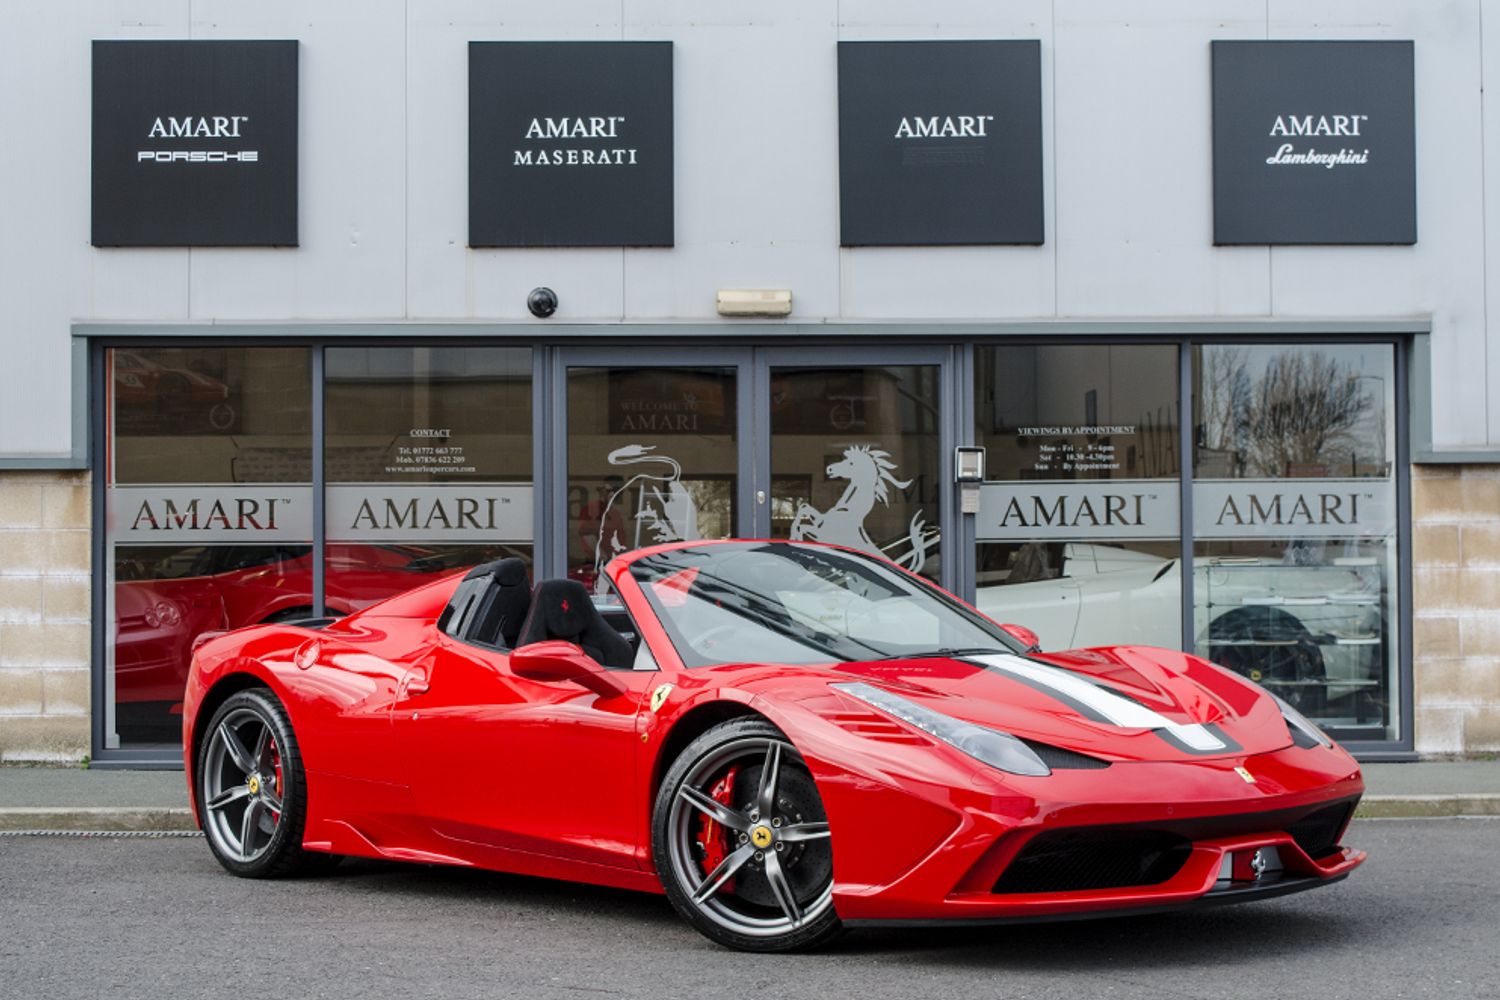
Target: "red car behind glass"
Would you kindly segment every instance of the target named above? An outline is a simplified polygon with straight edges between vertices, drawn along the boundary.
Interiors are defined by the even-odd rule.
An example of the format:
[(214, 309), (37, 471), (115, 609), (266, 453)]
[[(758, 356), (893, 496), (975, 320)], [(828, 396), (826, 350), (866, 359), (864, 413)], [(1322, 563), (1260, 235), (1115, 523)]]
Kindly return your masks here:
[[(165, 550), (159, 559), (146, 559), (150, 549), (137, 548), (118, 563), (115, 593), (115, 696), (125, 728), (158, 728), (161, 741), (173, 741), (192, 647), (199, 635), (261, 623), (305, 619), (312, 615), (313, 566), (311, 545), (208, 545)], [(325, 603), (329, 616), (344, 616), (464, 564), (420, 547), (400, 545), (333, 545), (326, 546)], [(147, 578), (117, 579), (129, 575)]]

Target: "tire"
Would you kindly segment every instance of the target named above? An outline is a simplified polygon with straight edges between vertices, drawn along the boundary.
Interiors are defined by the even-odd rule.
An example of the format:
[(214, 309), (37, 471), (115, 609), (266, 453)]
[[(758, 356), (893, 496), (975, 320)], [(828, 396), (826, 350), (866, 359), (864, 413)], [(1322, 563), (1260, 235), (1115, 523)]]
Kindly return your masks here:
[[(672, 763), (657, 794), (652, 821), (654, 862), (670, 902), (691, 925), (716, 943), (744, 951), (773, 952), (812, 948), (832, 940), (842, 929), (832, 901), (832, 842), (816, 784), (795, 748), (780, 731), (760, 717), (743, 717), (724, 722), (696, 738)], [(772, 776), (769, 790), (760, 786), (768, 769)]]
[(1326, 712), (1327, 704), (1325, 667), (1320, 649), (1302, 624), (1295, 616), (1274, 607), (1243, 607), (1230, 611), (1214, 621), (1209, 630), (1210, 658), (1215, 662), (1266, 686), (1302, 713), (1315, 717)]
[(214, 715), (198, 748), (196, 774), (198, 816), (212, 853), (227, 871), (244, 878), (265, 878), (324, 872), (338, 865), (339, 856), (303, 850), (302, 841), (307, 809), (307, 786), (297, 741), (283, 705), (268, 689), (252, 688), (232, 694)]

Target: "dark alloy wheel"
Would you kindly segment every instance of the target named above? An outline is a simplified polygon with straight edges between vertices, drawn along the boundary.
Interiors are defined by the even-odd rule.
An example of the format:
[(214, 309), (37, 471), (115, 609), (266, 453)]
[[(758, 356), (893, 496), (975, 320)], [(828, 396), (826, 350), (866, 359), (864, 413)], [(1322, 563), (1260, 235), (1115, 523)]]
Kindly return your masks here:
[(1312, 636), (1295, 616), (1273, 607), (1243, 607), (1228, 612), (1211, 623), (1209, 630), (1209, 659), (1264, 685), (1306, 715), (1323, 715), (1327, 708), (1326, 677), (1322, 654)]
[(653, 852), (658, 872), (673, 906), (696, 928), (719, 944), (747, 951), (783, 951), (816, 946), (830, 940), (842, 928), (832, 903), (832, 847), (828, 824), (813, 778), (788, 739), (762, 718), (739, 718), (718, 725), (694, 740), (672, 764), (658, 793), (653, 816)]
[(258, 687), (236, 693), (224, 701), (205, 730), (198, 752), (196, 774), (199, 817), (210, 848), (221, 864), (236, 876), (258, 878), (326, 871), (338, 862), (337, 856), (303, 850), (302, 840), (306, 814), (306, 783), (298, 746), (284, 707), (270, 691)]

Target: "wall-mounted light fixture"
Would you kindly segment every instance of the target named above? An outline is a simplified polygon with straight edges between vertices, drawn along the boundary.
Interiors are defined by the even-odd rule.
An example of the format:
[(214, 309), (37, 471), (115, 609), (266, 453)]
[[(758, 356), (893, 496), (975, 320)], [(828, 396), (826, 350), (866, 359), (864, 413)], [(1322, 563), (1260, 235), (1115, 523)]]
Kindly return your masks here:
[(717, 292), (716, 306), (719, 315), (729, 317), (786, 317), (792, 312), (792, 292), (788, 289), (722, 289)]

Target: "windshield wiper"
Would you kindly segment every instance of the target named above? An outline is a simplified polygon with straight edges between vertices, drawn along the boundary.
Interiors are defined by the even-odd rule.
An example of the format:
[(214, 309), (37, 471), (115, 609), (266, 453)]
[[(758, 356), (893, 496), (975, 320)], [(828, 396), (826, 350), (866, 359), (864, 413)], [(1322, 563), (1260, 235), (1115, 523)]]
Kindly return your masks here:
[(944, 657), (950, 658), (986, 654), (999, 653), (1003, 654), (1012, 652), (1011, 650), (993, 647), (950, 648), (950, 647), (912, 653), (889, 655), (880, 659), (884, 661), (889, 661)]

